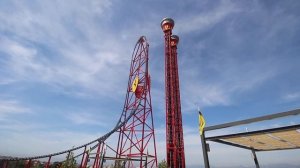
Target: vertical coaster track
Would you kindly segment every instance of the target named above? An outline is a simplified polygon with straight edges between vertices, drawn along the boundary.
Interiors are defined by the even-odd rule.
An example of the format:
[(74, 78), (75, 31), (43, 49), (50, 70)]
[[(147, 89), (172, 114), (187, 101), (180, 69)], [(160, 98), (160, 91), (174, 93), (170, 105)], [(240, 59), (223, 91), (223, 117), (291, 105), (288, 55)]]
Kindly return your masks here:
[[(151, 100), (150, 87), (150, 76), (148, 72), (148, 58), (149, 45), (144, 36), (141, 36), (136, 44), (132, 57), (127, 90), (123, 111), (115, 127), (110, 131), (104, 135), (88, 143), (59, 152), (45, 155), (30, 157), (6, 157), (0, 158), (0, 168), (20, 167), (20, 163), (26, 168), (34, 167), (37, 162), (43, 162), (43, 168), (58, 167), (62, 167), (62, 163), (67, 167), (72, 167), (67, 164), (71, 160), (77, 159), (80, 163), (74, 167), (84, 168), (89, 167), (98, 168), (103, 167), (103, 163), (107, 160), (114, 160), (115, 167), (157, 167), (157, 162), (155, 138)], [(106, 141), (114, 134), (118, 134), (118, 141), (116, 147), (111, 147)], [(66, 160), (61, 160), (54, 165), (54, 157), (58, 158), (60, 156), (65, 156)], [(113, 154), (113, 157), (105, 156), (108, 154)]]
[[(119, 134), (117, 149), (117, 158), (129, 158), (132, 160), (139, 159), (139, 166), (157, 167), (156, 147), (155, 140), (153, 119), (151, 99), (150, 88), (150, 76), (148, 72), (148, 55), (149, 45), (147, 42), (145, 37), (141, 37), (138, 41), (133, 52), (128, 84), (127, 91), (123, 112), (121, 117), (121, 121), (124, 121), (130, 110), (136, 109), (135, 113), (129, 121), (122, 127), (118, 130)], [(134, 167), (133, 161), (129, 161), (127, 167)], [(137, 107), (137, 102), (140, 102), (141, 106)]]

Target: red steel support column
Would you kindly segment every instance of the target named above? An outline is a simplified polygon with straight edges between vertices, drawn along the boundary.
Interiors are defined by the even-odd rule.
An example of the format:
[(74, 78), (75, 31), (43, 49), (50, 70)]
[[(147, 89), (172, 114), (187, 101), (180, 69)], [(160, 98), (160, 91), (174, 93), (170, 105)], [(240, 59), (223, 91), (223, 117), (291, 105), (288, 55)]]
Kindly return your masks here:
[(25, 163), (25, 168), (30, 168), (31, 166), (31, 159), (27, 161), (29, 162), (26, 164)]
[(166, 139), (167, 161), (168, 167), (173, 168), (185, 168), (185, 161), (184, 150), (183, 135), (182, 122), (180, 101), (179, 82), (177, 56), (176, 48), (178, 40), (176, 41), (172, 40), (172, 30), (174, 26), (174, 21), (170, 18), (164, 18), (161, 23), (161, 27), (164, 33), (165, 43), (165, 83), (166, 105)]
[(96, 155), (94, 161), (93, 168), (97, 168), (99, 164), (100, 158), (100, 149), (103, 148), (103, 144), (99, 142)]
[(3, 161), (2, 168), (8, 168), (9, 162), (10, 161)]
[(82, 155), (82, 160), (81, 161), (80, 168), (83, 168), (83, 164), (85, 156), (87, 146), (85, 146), (84, 151)]
[(161, 25), (163, 30), (165, 34), (165, 83), (166, 113), (166, 141), (167, 163), (168, 167), (172, 167), (170, 168), (176, 167), (175, 162), (172, 161), (177, 159), (176, 158), (176, 153), (175, 155), (176, 150), (174, 148), (176, 147), (175, 143), (176, 139), (174, 136), (175, 132), (174, 121), (174, 111), (173, 104), (171, 100), (172, 94), (172, 85), (169, 84), (172, 79), (170, 67), (171, 48), (170, 43), (170, 42), (172, 31), (174, 25), (174, 21), (171, 19), (166, 18), (162, 21)]
[(172, 35), (171, 38), (171, 50), (173, 63), (171, 64), (175, 67), (173, 72), (175, 79), (174, 85), (175, 99), (175, 111), (176, 109), (175, 116), (176, 125), (175, 123), (176, 137), (177, 140), (178, 138), (177, 145), (177, 151), (178, 163), (178, 167), (185, 167), (185, 160), (184, 147), (183, 132), (182, 123), (181, 104), (180, 97), (179, 78), (178, 70), (177, 51), (177, 46), (179, 41), (179, 37), (175, 35)]
[(47, 163), (46, 162), (45, 168), (49, 168), (51, 157), (50, 155)]
[(106, 152), (106, 145), (104, 142), (102, 149), (101, 150), (101, 154), (100, 163), (98, 167), (96, 168), (102, 168), (103, 166), (105, 156)]
[(86, 168), (87, 166), (87, 165), (89, 158), (89, 152), (91, 151), (88, 150), (86, 151), (85, 152), (85, 156), (84, 161), (82, 167), (82, 168)]

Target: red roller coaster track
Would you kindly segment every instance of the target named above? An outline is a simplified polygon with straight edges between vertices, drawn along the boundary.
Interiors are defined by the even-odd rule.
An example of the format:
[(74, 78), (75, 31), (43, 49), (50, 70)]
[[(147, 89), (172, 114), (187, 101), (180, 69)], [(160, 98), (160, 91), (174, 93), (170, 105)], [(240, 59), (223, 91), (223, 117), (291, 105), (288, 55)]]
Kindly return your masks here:
[[(152, 108), (150, 90), (150, 76), (148, 73), (148, 55), (149, 45), (147, 42), (145, 37), (141, 37), (138, 41), (133, 52), (130, 70), (126, 97), (124, 106), (121, 117), (114, 128), (103, 136), (96, 139), (83, 145), (59, 152), (45, 155), (30, 157), (0, 157), (0, 168), (21, 167), (30, 168), (36, 166), (42, 166), (46, 168), (55, 167), (59, 167), (63, 164), (69, 163), (76, 160), (80, 163), (76, 167), (83, 168), (91, 167), (96, 168), (102, 168), (104, 161), (109, 160), (115, 161), (115, 164), (130, 168), (139, 166), (140, 168), (145, 167), (157, 167), (157, 160)], [(114, 134), (118, 134), (118, 142), (115, 148), (108, 145), (107, 140)], [(115, 156), (106, 156), (113, 154)], [(60, 159), (62, 158), (67, 158), (64, 160)]]
[[(150, 77), (148, 71), (148, 53), (149, 45), (147, 42), (145, 37), (141, 37), (135, 47), (134, 52), (132, 56), (132, 60), (130, 70), (126, 97), (121, 121), (125, 120), (127, 115), (129, 114), (129, 111), (135, 109), (139, 100), (141, 106), (138, 107), (136, 112), (130, 120), (122, 127), (118, 130), (119, 134), (118, 144), (117, 151), (117, 158), (129, 158), (133, 159), (148, 156), (148, 160), (143, 161), (143, 158), (139, 162), (139, 166), (142, 167), (145, 165), (148, 165), (148, 167), (157, 167), (156, 147), (154, 129), (152, 109), (150, 89)], [(129, 160), (128, 167), (133, 167), (134, 165), (132, 161)]]

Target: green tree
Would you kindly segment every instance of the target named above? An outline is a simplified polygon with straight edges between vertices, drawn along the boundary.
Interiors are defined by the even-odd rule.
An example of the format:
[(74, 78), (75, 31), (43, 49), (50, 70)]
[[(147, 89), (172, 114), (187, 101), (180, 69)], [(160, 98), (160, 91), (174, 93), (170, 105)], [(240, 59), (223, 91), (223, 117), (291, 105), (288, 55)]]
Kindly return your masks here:
[(164, 160), (166, 159), (162, 160), (158, 165), (158, 168), (167, 168), (167, 162)]
[(74, 159), (74, 154), (75, 153), (71, 152), (66, 156), (66, 160), (62, 163), (61, 168), (77, 168), (77, 164), (75, 158)]

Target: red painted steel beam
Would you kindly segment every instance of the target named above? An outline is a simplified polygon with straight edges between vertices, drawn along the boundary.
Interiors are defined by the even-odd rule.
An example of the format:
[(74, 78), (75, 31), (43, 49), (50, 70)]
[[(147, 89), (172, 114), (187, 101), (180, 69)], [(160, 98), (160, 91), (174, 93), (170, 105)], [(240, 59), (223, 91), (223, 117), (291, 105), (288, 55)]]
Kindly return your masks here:
[(84, 147), (84, 152), (83, 153), (81, 162), (80, 167), (81, 168), (83, 168), (84, 163), (85, 159), (84, 161), (85, 157), (86, 151), (87, 146)]
[(50, 155), (49, 158), (46, 164), (45, 163), (45, 168), (49, 168), (51, 157)]
[(25, 164), (25, 168), (30, 168), (31, 166), (31, 161), (33, 160), (29, 159), (27, 164)]
[(175, 168), (185, 168), (184, 142), (183, 141), (182, 116), (181, 112), (179, 84), (178, 66), (177, 59), (177, 44), (179, 40), (178, 36), (172, 36), (172, 30), (174, 26), (174, 21), (170, 18), (164, 18), (161, 23), (161, 27), (164, 33), (165, 45), (165, 87), (166, 109), (166, 139), (167, 161), (168, 167)]
[(178, 140), (177, 147), (178, 167), (185, 167), (185, 160), (184, 147), (183, 132), (182, 123), (181, 104), (180, 97), (179, 78), (178, 68), (177, 53), (177, 46), (179, 42), (179, 37), (175, 35), (172, 35), (171, 38), (171, 50), (173, 62), (173, 66), (175, 67), (173, 72), (175, 77), (175, 82), (173, 83), (175, 88), (175, 106), (176, 104), (175, 110), (176, 108), (175, 115), (176, 124), (175, 127), (176, 133), (176, 137)]
[(103, 147), (102, 143), (99, 142), (98, 145), (95, 159), (94, 160), (93, 168), (97, 168), (99, 164), (100, 159), (100, 155), (101, 145)]

